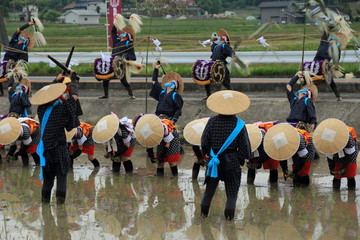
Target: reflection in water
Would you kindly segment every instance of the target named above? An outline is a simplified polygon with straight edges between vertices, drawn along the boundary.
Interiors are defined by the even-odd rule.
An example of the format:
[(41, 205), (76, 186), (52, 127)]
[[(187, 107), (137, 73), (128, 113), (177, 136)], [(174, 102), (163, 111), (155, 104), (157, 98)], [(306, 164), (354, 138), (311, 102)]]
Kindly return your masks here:
[[(191, 179), (192, 163), (192, 155), (186, 155), (179, 167), (179, 177), (173, 178), (170, 171), (165, 171), (165, 177), (155, 177), (154, 167), (143, 159), (144, 151), (135, 154), (138, 160), (134, 162), (135, 170), (133, 174), (115, 174), (111, 172), (110, 162), (103, 161), (100, 170), (93, 171), (88, 168), (77, 166), (68, 175), (68, 197), (64, 206), (58, 206), (53, 203), (44, 206), (40, 202), (42, 182), (38, 180), (39, 169), (34, 167), (23, 167), (17, 162), (0, 164), (0, 239), (149, 239), (296, 239), (358, 239), (360, 210), (357, 206), (360, 202), (359, 191), (348, 191), (345, 187), (339, 191), (333, 191), (330, 177), (324, 159), (314, 164), (310, 187), (294, 189), (291, 182), (280, 179), (277, 185), (268, 184), (269, 172), (259, 171), (254, 185), (248, 186), (245, 181), (246, 175), (243, 170), (242, 183), (239, 193), (234, 221), (225, 221), (222, 208), (225, 203), (224, 184), (221, 183), (214, 197), (210, 216), (205, 219), (200, 217), (200, 202), (205, 188), (203, 184), (204, 170), (202, 169), (196, 182)], [(184, 148), (186, 152), (192, 150)]]

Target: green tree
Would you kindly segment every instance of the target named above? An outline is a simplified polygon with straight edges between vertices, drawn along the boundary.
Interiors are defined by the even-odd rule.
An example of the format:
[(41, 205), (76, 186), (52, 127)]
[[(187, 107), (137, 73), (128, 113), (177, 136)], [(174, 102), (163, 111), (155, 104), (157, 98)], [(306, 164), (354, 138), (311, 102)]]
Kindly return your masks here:
[(221, 0), (196, 0), (195, 3), (203, 10), (207, 11), (211, 14), (215, 14), (219, 13), (222, 9), (223, 1)]
[(55, 10), (51, 9), (47, 11), (41, 16), (43, 16), (43, 20), (51, 22), (56, 22), (58, 21), (58, 17), (62, 16), (61, 15), (61, 13)]

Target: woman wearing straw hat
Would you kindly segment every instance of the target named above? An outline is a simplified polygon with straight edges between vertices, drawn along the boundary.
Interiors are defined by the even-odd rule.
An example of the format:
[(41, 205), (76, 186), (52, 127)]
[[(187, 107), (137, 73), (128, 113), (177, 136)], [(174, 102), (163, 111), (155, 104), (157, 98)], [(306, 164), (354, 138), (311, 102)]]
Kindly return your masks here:
[(333, 181), (333, 189), (340, 189), (341, 182), (341, 178), (347, 178), (348, 189), (355, 189), (356, 185), (355, 179), (357, 166), (357, 157), (358, 153), (357, 144), (357, 138), (355, 130), (351, 127), (346, 126), (346, 124), (340, 120), (332, 118), (330, 118), (321, 122), (313, 134), (315, 146), (319, 152), (326, 154), (328, 162), (330, 173), (334, 176)]
[(119, 120), (118, 116), (115, 112), (111, 112), (111, 114), (104, 117), (98, 121), (94, 128), (93, 133), (93, 137), (94, 141), (98, 143), (102, 143), (106, 145), (106, 153), (105, 158), (110, 158), (112, 161), (112, 172), (119, 172), (121, 167), (122, 162), (126, 173), (133, 173), (133, 164), (131, 160), (131, 156), (134, 150), (135, 142), (136, 142), (134, 129), (132, 124), (132, 120), (125, 117)]
[(29, 160), (28, 153), (30, 153), (33, 158), (35, 165), (39, 165), (40, 164), (40, 160), (39, 156), (36, 152), (37, 147), (40, 141), (40, 128), (39, 124), (40, 123), (35, 120), (28, 118), (18, 118), (18, 120), (21, 124), (22, 128), (22, 133), (17, 140), (21, 140), (21, 144), (20, 148), (18, 152), (14, 154), (14, 158), (17, 158), (17, 156), (21, 156), (22, 158), (23, 165), (26, 166), (29, 164)]
[(68, 132), (79, 125), (79, 121), (76, 115), (76, 103), (73, 95), (77, 93), (77, 81), (75, 72), (71, 72), (70, 76), (71, 80), (69, 87), (72, 90), (66, 91), (67, 87), (65, 84), (61, 83), (47, 85), (34, 94), (30, 101), (34, 105), (39, 105), (37, 111), (40, 120), (41, 138), (37, 151), (40, 157), (40, 179), (44, 180), (42, 190), (42, 203), (49, 203), (51, 198), (51, 191), (53, 187), (55, 176), (57, 180), (56, 194), (57, 204), (64, 204), (66, 196), (67, 174), (70, 168), (70, 160), (64, 127)]
[[(10, 143), (10, 150), (7, 156), (7, 161), (13, 160), (13, 161), (18, 159), (18, 155), (22, 157), (22, 161), (24, 166), (28, 166), (29, 162), (28, 153), (31, 153), (36, 165), (39, 165), (39, 158), (35, 151), (38, 143), (40, 139), (40, 134), (38, 124), (36, 121), (28, 118), (23, 118), (17, 119), (14, 117), (8, 117), (0, 121), (0, 127), (1, 131), (0, 138), (0, 144), (6, 145)], [(19, 151), (14, 154), (16, 147), (16, 141), (21, 141), (21, 146)]]
[(177, 176), (178, 174), (177, 162), (181, 161), (180, 155), (180, 151), (181, 147), (179, 135), (175, 126), (171, 120), (165, 118), (161, 120), (164, 130), (164, 135), (162, 140), (157, 147), (157, 157), (158, 161), (157, 168), (157, 176), (164, 176), (164, 166), (166, 162), (169, 163), (170, 169), (173, 176)]
[[(183, 103), (182, 95), (184, 87), (183, 80), (180, 75), (175, 72), (169, 72), (164, 75), (161, 84), (158, 81), (159, 68), (162, 66), (159, 62), (156, 62), (154, 67), (153, 78), (152, 76), (153, 85), (150, 94), (151, 98), (152, 97), (159, 102), (156, 107), (155, 115), (159, 116), (162, 114), (167, 116), (171, 120), (176, 123), (181, 115), (182, 111)], [(164, 88), (163, 90), (162, 85)]]
[(71, 143), (69, 151), (71, 162), (69, 167), (73, 168), (73, 163), (74, 159), (75, 159), (83, 153), (87, 154), (88, 158), (89, 161), (93, 164), (94, 168), (96, 168), (100, 167), (99, 161), (96, 159), (95, 154), (95, 143), (93, 139), (92, 138), (93, 126), (89, 124), (84, 122), (80, 122), (80, 124), (75, 130), (72, 134), (74, 136), (70, 139)]
[(207, 107), (218, 115), (210, 118), (204, 130), (201, 141), (201, 147), (206, 155), (210, 156), (210, 160), (207, 165), (206, 176), (205, 180), (206, 188), (201, 203), (201, 215), (207, 218), (211, 203), (218, 184), (220, 180), (224, 181), (227, 199), (224, 213), (226, 220), (232, 220), (234, 217), (237, 198), (241, 180), (241, 167), (244, 163), (245, 159), (251, 158), (251, 149), (247, 131), (246, 132), (245, 124), (242, 120), (236, 117), (236, 115), (246, 110), (250, 104), (250, 99), (244, 94), (236, 91), (227, 90), (223, 91), (219, 91), (211, 95), (207, 100)]
[(32, 116), (31, 105), (29, 98), (29, 87), (24, 84), (20, 84), (14, 88), (12, 85), (8, 87), (8, 95), (10, 103), (9, 113), (15, 113), (20, 117), (27, 117)]
[(192, 179), (195, 180), (197, 179), (200, 170), (200, 166), (204, 167), (207, 161), (208, 161), (208, 156), (204, 155), (201, 149), (201, 136), (209, 118), (204, 118), (200, 119), (194, 120), (187, 124), (184, 129), (183, 132), (184, 137), (192, 146), (193, 151), (195, 156), (192, 172)]
[[(310, 182), (309, 174), (311, 165), (315, 155), (315, 148), (311, 138), (311, 135), (305, 131), (298, 129), (287, 123), (281, 123), (270, 128), (266, 134), (264, 140), (264, 148), (266, 153), (272, 158), (279, 161), (284, 172), (284, 178), (292, 178), (295, 187), (302, 186), (308, 186)], [(287, 159), (292, 158), (293, 164), (291, 173), (287, 174)]]
[(286, 120), (288, 122), (293, 122), (297, 123), (299, 122), (303, 122), (310, 125), (311, 130), (315, 129), (317, 123), (315, 107), (313, 101), (315, 101), (317, 96), (317, 89), (315, 85), (311, 84), (306, 85), (295, 94), (293, 91), (293, 85), (297, 82), (297, 78), (293, 77), (286, 86), (287, 92), (287, 97), (290, 104), (290, 112)]
[[(173, 176), (177, 176), (178, 174), (177, 162), (181, 161), (180, 154), (180, 142), (179, 135), (172, 121), (168, 119), (164, 118), (162, 119), (157, 116), (153, 114), (139, 114), (135, 119), (134, 123), (136, 136), (139, 143), (146, 148), (151, 149), (151, 154), (148, 150), (149, 157), (152, 158), (152, 162), (157, 164), (157, 176), (164, 176), (164, 166), (166, 162), (168, 162)], [(157, 155), (155, 159), (152, 149), (157, 146)]]
[[(252, 149), (252, 155), (247, 164), (248, 169), (247, 176), (247, 184), (253, 184), (255, 179), (256, 173), (256, 169), (260, 169), (262, 167), (270, 171), (269, 180), (270, 183), (277, 183), (278, 179), (278, 172), (277, 168), (280, 166), (280, 162), (269, 157), (264, 150), (263, 141), (266, 131), (261, 124), (257, 127), (251, 124), (247, 124), (247, 129)], [(255, 147), (252, 146), (255, 144)]]

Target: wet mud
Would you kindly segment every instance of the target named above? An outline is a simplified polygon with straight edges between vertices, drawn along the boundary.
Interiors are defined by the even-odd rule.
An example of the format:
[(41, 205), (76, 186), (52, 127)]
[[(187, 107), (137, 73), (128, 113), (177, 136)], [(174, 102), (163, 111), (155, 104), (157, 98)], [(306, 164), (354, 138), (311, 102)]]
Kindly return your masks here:
[[(133, 174), (126, 174), (122, 166), (120, 173), (112, 173), (111, 168), (111, 160), (103, 158), (104, 152), (100, 144), (95, 152), (102, 166), (95, 171), (85, 154), (75, 161), (74, 168), (68, 175), (66, 204), (57, 206), (53, 198), (51, 204), (41, 205), (41, 189), (42, 183), (39, 179), (39, 167), (35, 167), (32, 161), (29, 167), (23, 167), (20, 159), (9, 163), (5, 161), (0, 165), (0, 239), (207, 239), (296, 239), (359, 239), (359, 199), (359, 178), (356, 177), (357, 187), (355, 191), (347, 191), (346, 179), (343, 179), (340, 191), (333, 191), (332, 186), (332, 177), (329, 173), (325, 156), (312, 164), (311, 185), (305, 188), (294, 188), (290, 179), (285, 181), (280, 170), (278, 184), (268, 183), (269, 172), (261, 169), (257, 173), (254, 185), (247, 185), (246, 180), (247, 167), (243, 167), (241, 187), (239, 193), (234, 221), (226, 221), (223, 213), (226, 199), (224, 184), (220, 184), (211, 205), (209, 217), (204, 219), (200, 215), (200, 203), (205, 187), (203, 183), (205, 173), (202, 167), (197, 181), (191, 179), (192, 168), (194, 156), (190, 147), (184, 147), (185, 153), (179, 166), (179, 177), (172, 177), (169, 166), (165, 165), (165, 177), (156, 177), (156, 167), (145, 157), (145, 149), (139, 146), (135, 149), (132, 159), (135, 170)], [(5, 152), (0, 151), (4, 159)]]

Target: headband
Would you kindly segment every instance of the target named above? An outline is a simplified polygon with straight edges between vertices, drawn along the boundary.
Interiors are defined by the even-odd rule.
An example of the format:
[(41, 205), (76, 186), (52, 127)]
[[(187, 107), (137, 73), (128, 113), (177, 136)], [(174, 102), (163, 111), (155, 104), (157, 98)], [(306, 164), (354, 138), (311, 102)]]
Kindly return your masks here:
[(24, 37), (20, 36), (19, 38), (20, 40), (24, 40), (24, 44), (28, 43), (26, 42), (30, 40)]
[(302, 93), (310, 98), (311, 98), (311, 91), (307, 88), (302, 89), (298, 90), (296, 94), (296, 99), (298, 97), (299, 93)]
[(168, 83), (164, 84), (165, 89), (166, 87), (170, 87), (171, 89), (175, 89), (173, 88), (177, 89), (178, 87), (177, 81), (173, 80), (172, 79), (171, 83)]

